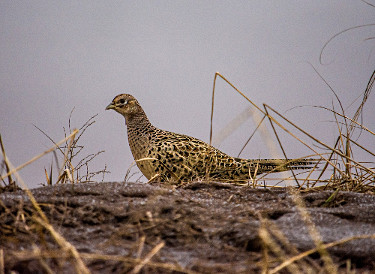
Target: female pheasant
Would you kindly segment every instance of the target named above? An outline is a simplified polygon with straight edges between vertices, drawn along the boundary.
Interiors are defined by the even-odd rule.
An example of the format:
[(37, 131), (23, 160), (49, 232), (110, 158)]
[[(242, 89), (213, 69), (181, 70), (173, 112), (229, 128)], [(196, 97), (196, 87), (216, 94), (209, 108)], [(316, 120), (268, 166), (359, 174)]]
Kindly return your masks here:
[(106, 110), (112, 109), (124, 116), (127, 127), (128, 140), (131, 151), (138, 167), (147, 179), (159, 178), (163, 181), (175, 180), (178, 181), (189, 181), (200, 178), (209, 178), (218, 181), (247, 181), (259, 174), (267, 172), (279, 172), (294, 169), (302, 169), (311, 168), (312, 159), (294, 159), (290, 160), (282, 159), (243, 159), (230, 156), (210, 145), (196, 138), (159, 129), (151, 124), (144, 111), (136, 99), (131, 94), (120, 94), (114, 98), (112, 102), (106, 107)]

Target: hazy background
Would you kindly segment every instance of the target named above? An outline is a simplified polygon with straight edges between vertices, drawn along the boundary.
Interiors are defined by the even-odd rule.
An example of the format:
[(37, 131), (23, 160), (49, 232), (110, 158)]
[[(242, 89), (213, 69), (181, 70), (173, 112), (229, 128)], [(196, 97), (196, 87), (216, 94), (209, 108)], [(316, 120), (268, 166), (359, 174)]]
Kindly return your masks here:
[[(82, 155), (106, 150), (91, 163), (91, 170), (100, 169), (106, 164), (111, 173), (105, 177), (106, 181), (121, 181), (133, 160), (128, 146), (124, 119), (115, 112), (103, 110), (118, 93), (131, 93), (137, 98), (154, 124), (160, 128), (190, 135), (208, 141), (212, 89), (214, 73), (218, 70), (257, 104), (268, 103), (295, 122), (327, 143), (333, 144), (338, 129), (331, 113), (312, 107), (292, 108), (296, 106), (315, 105), (338, 108), (334, 95), (314, 71), (310, 63), (316, 68), (337, 93), (351, 117), (360, 102), (350, 105), (365, 89), (375, 63), (375, 40), (364, 40), (375, 36), (375, 27), (364, 27), (346, 32), (332, 41), (323, 53), (323, 64), (319, 64), (319, 54), (325, 42), (338, 32), (358, 25), (375, 23), (375, 9), (362, 1), (332, 0), (328, 1), (0, 1), (0, 130), (9, 159), (17, 167), (53, 144), (32, 125), (38, 126), (57, 142), (64, 137), (63, 127), (67, 127), (70, 112), (75, 107), (72, 117), (72, 127), (79, 127), (94, 114), (98, 113), (95, 124), (88, 129), (80, 143), (86, 146)], [(214, 128), (216, 133), (245, 108), (248, 104), (221, 80), (217, 81)], [(48, 169), (53, 158), (50, 154), (20, 171), (21, 175), (31, 188), (45, 182), (44, 167)], [(235, 156), (254, 128), (254, 122), (250, 119), (219, 147), (224, 151)], [(271, 152), (258, 134), (241, 156), (245, 158), (272, 157)], [(370, 97), (365, 109), (364, 124), (371, 129), (375, 129), (374, 98)], [(311, 154), (305, 148), (285, 139), (289, 155), (295, 157)], [(374, 151), (374, 139), (363, 133), (358, 140)]]

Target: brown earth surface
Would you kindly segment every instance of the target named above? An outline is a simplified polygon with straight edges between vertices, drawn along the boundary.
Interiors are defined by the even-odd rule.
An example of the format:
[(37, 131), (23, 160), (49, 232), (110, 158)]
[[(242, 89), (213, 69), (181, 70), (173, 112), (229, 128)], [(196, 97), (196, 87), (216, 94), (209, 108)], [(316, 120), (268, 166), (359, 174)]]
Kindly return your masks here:
[[(295, 198), (288, 189), (261, 189), (214, 183), (195, 183), (174, 189), (170, 187), (137, 183), (93, 183), (89, 184), (69, 184), (37, 188), (31, 191), (55, 230), (76, 248), (88, 269), (94, 273), (123, 273), (141, 269), (141, 273), (179, 273), (187, 272), (210, 273), (244, 273), (261, 272), (266, 266), (271, 269), (281, 264), (284, 258), (291, 257), (316, 247), (310, 235), (312, 227), (318, 231), (324, 244), (354, 236), (375, 234), (375, 195), (346, 192), (337, 192), (328, 203), (327, 200), (334, 191), (305, 192), (300, 193), (307, 212), (311, 218), (301, 218), (301, 207), (296, 207)], [(74, 273), (74, 261), (45, 227), (34, 217), (38, 215), (25, 191), (0, 193), (0, 247), (3, 251), (5, 273), (12, 271), (23, 273), (47, 273), (51, 271), (62, 273)], [(339, 272), (346, 273), (346, 268), (356, 269), (359, 273), (375, 271), (375, 238), (353, 240), (329, 248), (328, 252)], [(322, 257), (316, 252), (297, 261), (294, 268), (282, 269), (283, 273), (296, 269), (302, 271), (308, 269), (318, 273), (324, 266)], [(266, 244), (263, 239), (273, 240)], [(308, 225), (310, 219), (315, 225)]]

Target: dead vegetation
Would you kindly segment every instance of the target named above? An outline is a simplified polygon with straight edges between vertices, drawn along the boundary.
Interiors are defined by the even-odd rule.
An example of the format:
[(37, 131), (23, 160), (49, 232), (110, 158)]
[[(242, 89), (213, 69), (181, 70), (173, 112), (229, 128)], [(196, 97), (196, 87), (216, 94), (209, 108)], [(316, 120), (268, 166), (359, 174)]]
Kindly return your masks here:
[[(102, 177), (101, 181), (104, 182), (104, 175), (110, 172), (106, 168), (106, 164), (102, 170), (95, 171), (91, 171), (89, 167), (90, 162), (94, 160), (94, 159), (105, 151), (100, 151), (83, 156), (80, 156), (83, 154), (84, 146), (78, 143), (87, 129), (95, 123), (95, 118), (97, 114), (91, 117), (78, 129), (72, 128), (71, 123), (72, 116), (74, 108), (69, 115), (68, 128), (63, 127), (65, 138), (57, 143), (45, 132), (36, 126), (35, 127), (53, 143), (53, 146), (42, 153), (34, 157), (18, 167), (13, 167), (5, 152), (4, 145), (0, 137), (0, 141), (3, 159), (1, 165), (1, 178), (0, 192), (11, 189), (11, 188), (18, 189), (16, 182), (13, 180), (12, 175), (21, 169), (39, 159), (47, 154), (52, 152), (54, 155), (54, 159), (51, 163), (48, 172), (45, 168), (46, 185), (50, 185), (68, 182), (73, 183), (78, 183), (97, 182), (96, 176)], [(55, 164), (57, 171), (57, 175), (54, 175), (53, 170)], [(5, 173), (3, 176), (2, 174), (5, 169)], [(6, 177), (8, 182), (5, 181)]]
[[(253, 108), (263, 116), (255, 129), (257, 130), (264, 126), (264, 121), (268, 119), (276, 140), (285, 158), (289, 158), (279, 137), (278, 130), (284, 131), (307, 148), (309, 156), (319, 159), (321, 165), (316, 165), (304, 178), (297, 178), (295, 172), (291, 171), (292, 175), (289, 179), (293, 179), (299, 189), (307, 189), (311, 190), (328, 189), (362, 192), (374, 191), (375, 175), (374, 162), (366, 163), (354, 158), (354, 150), (363, 155), (364, 153), (370, 156), (375, 156), (374, 152), (368, 149), (368, 146), (359, 144), (353, 137), (359, 134), (363, 131), (374, 137), (375, 133), (357, 121), (361, 116), (364, 106), (371, 92), (375, 79), (375, 70), (371, 76), (365, 91), (363, 93), (361, 102), (353, 117), (349, 118), (346, 114), (343, 106), (335, 91), (325, 82), (336, 98), (341, 110), (341, 112), (335, 110), (335, 108), (319, 107), (332, 113), (337, 126), (338, 134), (337, 140), (333, 145), (325, 143), (294, 123), (267, 104), (263, 104), (263, 109), (257, 105), (223, 76), (219, 73), (215, 74), (212, 97), (210, 143), (212, 139), (212, 124), (214, 112), (214, 104), (216, 80), (219, 77), (229, 84), (233, 89), (247, 100)], [(257, 178), (258, 182), (268, 175), (268, 173)], [(252, 183), (253, 186), (263, 186), (265, 185)], [(254, 132), (245, 145), (249, 143), (250, 139), (254, 134)], [(322, 151), (317, 150), (318, 145), (320, 147)], [(298, 137), (301, 133), (304, 138)], [(281, 178), (280, 181), (285, 181), (285, 178)], [(315, 144), (310, 145), (311, 141)]]
[[(35, 127), (47, 137), (56, 147), (57, 152), (63, 157), (63, 162), (61, 166), (59, 164), (59, 158), (55, 150), (54, 153), (56, 166), (59, 167), (58, 175), (55, 184), (68, 182), (75, 183), (79, 183), (96, 182), (95, 176), (101, 176), (103, 182), (104, 178), (104, 174), (108, 173), (106, 165), (102, 170), (96, 171), (90, 171), (89, 166), (90, 162), (94, 160), (94, 159), (105, 151), (99, 151), (95, 153), (91, 153), (85, 156), (81, 156), (84, 149), (84, 146), (78, 143), (87, 129), (95, 123), (96, 114), (88, 119), (79, 129), (76, 135), (69, 139), (66, 139), (63, 146), (57, 146), (55, 141), (45, 132), (36, 126)], [(53, 163), (50, 164), (49, 174), (45, 168), (47, 186), (53, 184)], [(70, 114), (68, 122), (68, 128), (63, 130), (65, 137), (73, 133), (75, 129), (72, 128), (71, 123), (72, 116), (74, 109), (73, 109)]]

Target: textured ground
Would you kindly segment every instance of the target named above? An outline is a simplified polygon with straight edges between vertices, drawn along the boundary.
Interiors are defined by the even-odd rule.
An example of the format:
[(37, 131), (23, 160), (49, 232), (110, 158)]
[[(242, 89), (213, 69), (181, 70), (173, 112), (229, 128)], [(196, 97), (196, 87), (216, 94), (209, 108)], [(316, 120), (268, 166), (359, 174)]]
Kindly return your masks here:
[[(209, 273), (216, 272), (259, 272), (264, 266), (265, 245), (259, 236), (259, 229), (262, 225), (273, 235), (273, 239), (288, 257), (315, 247), (304, 220), (300, 216), (300, 212), (287, 189), (269, 190), (219, 184), (194, 183), (185, 187), (175, 189), (153, 185), (129, 183), (99, 183), (95, 184), (63, 185), (34, 189), (32, 192), (55, 229), (80, 252), (85, 263), (93, 273), (117, 272), (121, 273), (130, 271), (160, 243), (166, 244), (155, 253), (148, 264), (141, 270), (146, 273), (180, 271)], [(48, 267), (57, 272), (69, 273), (74, 269), (70, 258), (52, 258), (32, 256), (30, 250), (37, 249), (51, 254), (60, 248), (45, 229), (35, 221), (36, 213), (24, 191), (0, 193), (0, 248), (4, 250), (5, 271), (15, 270), (24, 273), (48, 273)], [(322, 191), (313, 193), (301, 193), (302, 199), (311, 218), (324, 243), (332, 242), (346, 237), (375, 234), (375, 196), (363, 194), (344, 192), (337, 193), (332, 201), (325, 203), (333, 191)], [(327, 249), (335, 265), (345, 269), (350, 259), (350, 266), (361, 271), (375, 271), (375, 239), (358, 239)], [(316, 253), (298, 262), (315, 270), (319, 270), (323, 263)], [(269, 268), (273, 268), (280, 264), (272, 247), (268, 247)], [(273, 225), (277, 227), (296, 248), (282, 242)], [(114, 255), (110, 258), (98, 258), (98, 254)], [(88, 259), (89, 254), (97, 254), (95, 258)], [(126, 258), (122, 261), (117, 257)]]

